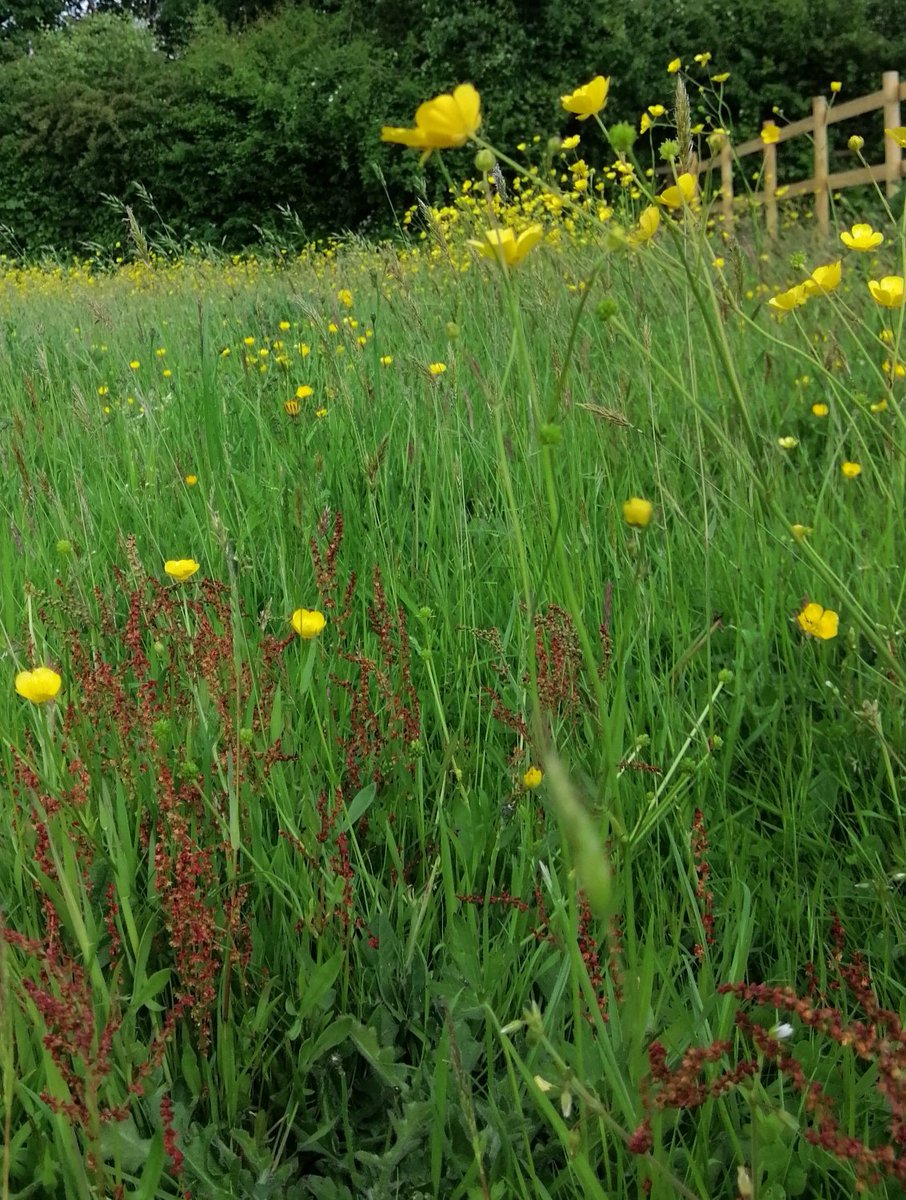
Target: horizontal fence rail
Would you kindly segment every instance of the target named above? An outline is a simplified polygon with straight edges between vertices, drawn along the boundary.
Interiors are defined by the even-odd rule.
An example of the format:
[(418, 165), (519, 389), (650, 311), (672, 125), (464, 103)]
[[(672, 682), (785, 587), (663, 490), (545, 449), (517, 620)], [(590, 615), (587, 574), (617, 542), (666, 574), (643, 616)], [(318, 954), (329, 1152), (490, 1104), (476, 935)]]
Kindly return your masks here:
[[(774, 140), (766, 144), (760, 135), (734, 146), (728, 137), (724, 137), (718, 152), (693, 167), (699, 174), (720, 171), (720, 206), (726, 228), (732, 228), (734, 213), (733, 167), (738, 160), (759, 153), (763, 156), (761, 175), (762, 190), (746, 194), (747, 198), (764, 204), (767, 232), (776, 238), (778, 229), (778, 199), (812, 193), (814, 197), (817, 222), (822, 233), (830, 233), (830, 191), (868, 184), (883, 185), (888, 197), (893, 195), (906, 172), (906, 161), (901, 147), (889, 137), (884, 138), (885, 162), (829, 173), (828, 125), (882, 111), (884, 129), (901, 126), (901, 101), (906, 99), (906, 82), (901, 82), (897, 70), (883, 73), (881, 89), (838, 105), (829, 105), (825, 96), (813, 97), (812, 115), (780, 127)], [(777, 187), (777, 146), (801, 135), (811, 135), (813, 147), (813, 173), (811, 178)], [(666, 173), (669, 168), (661, 168), (658, 173)]]

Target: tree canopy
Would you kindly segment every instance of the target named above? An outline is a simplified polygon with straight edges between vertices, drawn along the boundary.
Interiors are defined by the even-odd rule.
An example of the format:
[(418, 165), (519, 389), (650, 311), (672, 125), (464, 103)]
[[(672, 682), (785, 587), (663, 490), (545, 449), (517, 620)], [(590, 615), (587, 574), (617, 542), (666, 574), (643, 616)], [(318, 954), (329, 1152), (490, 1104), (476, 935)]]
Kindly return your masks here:
[(717, 0), (677, 0), (668, 11), (654, 0), (478, 0), (346, 0), (276, 4), (271, 0), (107, 0), (61, 10), (59, 0), (7, 0), (0, 10), (0, 219), (10, 248), (32, 253), (47, 245), (76, 249), (86, 243), (113, 244), (122, 234), (121, 217), (101, 199), (111, 194), (128, 203), (146, 190), (176, 235), (235, 247), (253, 243), (285, 207), (296, 213), (307, 236), (389, 227), (394, 206), (407, 204), (422, 173), (416, 156), (379, 144), (381, 123), (408, 124), (419, 101), (468, 79), (480, 89), (489, 138), (508, 149), (530, 134), (563, 132), (571, 127), (557, 97), (599, 72), (613, 77), (609, 114), (635, 122), (648, 103), (670, 103), (669, 59), (710, 50), (714, 70), (732, 72), (726, 88), (727, 116), (739, 136), (751, 134), (775, 107), (792, 119), (801, 115), (811, 95), (827, 91), (831, 77), (844, 83), (844, 96), (875, 90), (882, 70), (906, 61), (906, 27), (890, 28), (877, 0), (741, 0), (730, 8)]

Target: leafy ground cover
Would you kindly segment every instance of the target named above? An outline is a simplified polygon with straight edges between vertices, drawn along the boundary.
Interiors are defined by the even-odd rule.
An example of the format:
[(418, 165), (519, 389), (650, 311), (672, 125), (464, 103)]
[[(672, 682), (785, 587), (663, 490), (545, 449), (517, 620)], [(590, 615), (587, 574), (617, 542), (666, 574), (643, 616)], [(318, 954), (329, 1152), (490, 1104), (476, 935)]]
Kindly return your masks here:
[(902, 235), (890, 224), (863, 249), (803, 242), (769, 253), (754, 238), (724, 236), (683, 171), (658, 205), (639, 171), (610, 206), (569, 146), (548, 148), (566, 182), (553, 198), (526, 172), (508, 205), (482, 178), (453, 190), (448, 208), (413, 210), (406, 249), (349, 244), (276, 259), (156, 256), (136, 231), (124, 264), (7, 269), (0, 286), (0, 601), (2, 605), (0, 1053), (4, 1121), (2, 1195), (41, 1197), (663, 1197), (902, 1196), (906, 1169), (904, 1087), (903, 560)]

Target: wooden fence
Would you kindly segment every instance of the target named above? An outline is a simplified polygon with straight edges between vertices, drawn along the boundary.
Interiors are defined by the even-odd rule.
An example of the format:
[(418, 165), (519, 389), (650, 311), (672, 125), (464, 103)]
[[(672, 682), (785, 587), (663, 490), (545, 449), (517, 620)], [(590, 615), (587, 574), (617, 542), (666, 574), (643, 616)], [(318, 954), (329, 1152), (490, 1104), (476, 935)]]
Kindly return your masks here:
[[(698, 173), (720, 170), (720, 204), (726, 228), (732, 228), (734, 213), (733, 167), (735, 161), (757, 153), (763, 156), (761, 176), (763, 190), (749, 194), (749, 198), (764, 203), (767, 232), (776, 238), (778, 227), (778, 191), (785, 197), (814, 193), (817, 222), (822, 233), (827, 235), (830, 225), (830, 191), (871, 183), (884, 184), (887, 196), (893, 195), (906, 171), (902, 148), (887, 136), (884, 140), (884, 163), (829, 173), (828, 125), (882, 110), (884, 129), (901, 126), (901, 100), (906, 100), (906, 82), (901, 82), (897, 70), (883, 73), (881, 90), (838, 104), (829, 105), (825, 96), (813, 97), (811, 116), (780, 127), (776, 141), (768, 144), (759, 136), (735, 146), (725, 137), (717, 154), (697, 165)], [(813, 173), (811, 178), (777, 188), (777, 146), (805, 133), (811, 135), (813, 146)]]

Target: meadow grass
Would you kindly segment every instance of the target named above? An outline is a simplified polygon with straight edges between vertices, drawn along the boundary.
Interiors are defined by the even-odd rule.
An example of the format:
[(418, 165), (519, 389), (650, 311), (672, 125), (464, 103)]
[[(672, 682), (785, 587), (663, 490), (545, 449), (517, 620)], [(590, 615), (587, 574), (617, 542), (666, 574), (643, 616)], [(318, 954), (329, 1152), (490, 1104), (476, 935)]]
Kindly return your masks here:
[[(837, 254), (808, 245), (808, 266), (734, 242), (721, 253), (690, 212), (642, 249), (561, 236), (508, 274), (430, 236), (408, 253), (352, 246), (292, 262), (210, 260), (6, 273), (0, 298), (2, 765), (6, 835), (0, 848), (3, 1197), (515, 1197), (834, 1196), (903, 1194), (903, 811), (904, 417), (895, 367), (904, 311), (877, 309), (864, 282), (901, 269), (895, 229), (873, 257), (848, 256), (840, 288), (779, 319), (765, 300)], [(42, 663), (63, 676), (59, 699), (37, 707), (14, 695), (15, 672)], [(795, 619), (809, 601), (840, 613), (835, 638), (808, 637)], [(299, 606), (325, 613), (323, 633), (303, 641), (289, 623)], [(622, 513), (630, 496), (652, 501), (652, 522), (632, 528)], [(164, 561), (193, 557), (201, 566), (184, 584), (167, 578)]]

